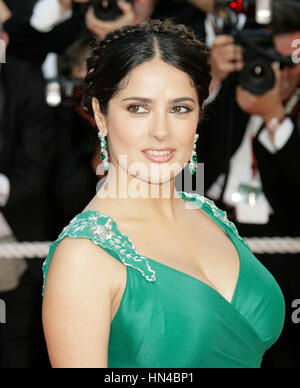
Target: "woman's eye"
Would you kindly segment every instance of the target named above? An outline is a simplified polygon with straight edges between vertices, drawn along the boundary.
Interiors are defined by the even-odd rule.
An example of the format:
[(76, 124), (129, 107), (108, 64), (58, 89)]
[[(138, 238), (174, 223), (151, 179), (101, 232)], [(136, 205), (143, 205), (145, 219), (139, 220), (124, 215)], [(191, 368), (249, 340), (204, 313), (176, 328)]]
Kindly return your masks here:
[(176, 106), (172, 108), (172, 111), (175, 113), (187, 113), (191, 111), (191, 109), (185, 106)]
[(129, 112), (137, 114), (144, 113), (146, 112), (146, 106), (143, 105), (133, 104), (129, 106), (128, 109)]
[[(148, 111), (146, 105), (134, 104), (130, 104), (127, 109), (130, 113), (139, 114), (145, 113)], [(171, 111), (172, 113), (181, 114), (187, 113), (191, 111), (192, 110), (188, 107), (184, 106), (176, 106), (171, 109)]]

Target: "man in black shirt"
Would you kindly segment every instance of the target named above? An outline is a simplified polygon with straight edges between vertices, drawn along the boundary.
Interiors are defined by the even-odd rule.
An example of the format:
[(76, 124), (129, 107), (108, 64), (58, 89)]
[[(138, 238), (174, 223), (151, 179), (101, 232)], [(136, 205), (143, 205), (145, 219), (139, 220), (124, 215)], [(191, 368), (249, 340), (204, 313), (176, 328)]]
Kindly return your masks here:
[[(54, 237), (53, 230), (54, 224), (52, 206), (47, 194), (51, 185), (50, 170), (55, 151), (55, 131), (52, 120), (52, 114), (44, 102), (44, 84), (40, 68), (26, 62), (19, 61), (8, 56), (1, 69), (0, 76), (1, 93), (0, 138), (0, 176), (3, 182), (8, 183), (9, 189), (0, 181), (0, 212), (18, 241), (52, 241)], [(48, 358), (43, 335), (41, 317), (42, 259), (29, 259), (27, 263), (27, 270), (23, 267), (21, 272), (22, 276), (11, 284), (1, 288), (0, 297), (6, 304), (6, 324), (0, 325), (0, 368), (23, 368), (48, 366)], [(0, 260), (0, 270), (3, 280), (7, 281), (4, 271), (9, 269), (10, 274), (14, 264), (19, 267), (19, 259), (15, 264), (12, 260), (6, 261)], [(14, 283), (19, 284), (16, 289)]]
[[(244, 61), (241, 48), (234, 44), (233, 37), (224, 35), (216, 38), (212, 48), (211, 59), (215, 84), (219, 83), (220, 88), (214, 101), (207, 106), (206, 115), (199, 128), (200, 137), (197, 150), (199, 162), (205, 163), (205, 182), (206, 196), (216, 201), (220, 208), (227, 210), (229, 218), (234, 222), (243, 237), (298, 237), (300, 233), (299, 219), (300, 213), (300, 64), (295, 64), (294, 68), (284, 67), (280, 70), (273, 65), (276, 81), (274, 87), (263, 95), (256, 96), (238, 86), (238, 73), (233, 72), (243, 69)], [(269, 270), (277, 280), (282, 289), (286, 299), (286, 327), (279, 341), (266, 356), (263, 366), (270, 367), (295, 367), (299, 365), (299, 329), (292, 321), (292, 303), (299, 298), (299, 255), (267, 254), (258, 254), (258, 258)], [(274, 3), (273, 39), (277, 52), (284, 57), (292, 57), (296, 49), (293, 45), (300, 37), (300, 2), (281, 1)]]

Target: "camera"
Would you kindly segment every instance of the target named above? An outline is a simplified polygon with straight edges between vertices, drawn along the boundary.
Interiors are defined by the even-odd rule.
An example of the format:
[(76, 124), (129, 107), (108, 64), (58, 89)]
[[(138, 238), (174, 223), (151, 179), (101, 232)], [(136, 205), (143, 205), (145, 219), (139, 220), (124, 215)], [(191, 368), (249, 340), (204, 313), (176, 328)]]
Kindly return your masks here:
[(215, 9), (227, 7), (233, 11), (237, 13), (244, 13), (251, 17), (255, 17), (256, 22), (259, 24), (270, 24), (272, 17), (272, 0), (215, 0)]
[[(73, 2), (73, 10), (74, 14), (80, 15), (84, 15), (89, 7), (92, 6), (96, 17), (100, 20), (105, 21), (110, 21), (117, 20), (122, 14), (122, 12), (118, 6), (117, 1), (119, 0), (92, 0), (87, 3), (82, 4)], [(135, 0), (122, 0), (131, 3)]]
[(263, 95), (273, 88), (275, 84), (275, 75), (272, 67), (272, 63), (277, 62), (281, 67), (295, 67), (291, 57), (281, 57), (276, 51), (273, 41), (273, 37), (270, 31), (262, 29), (253, 29), (255, 30), (233, 31), (232, 32), (235, 42), (243, 47), (244, 67), (239, 74), (239, 84), (253, 95)]
[[(222, 9), (228, 17), (224, 19), (224, 32), (233, 36), (235, 43), (243, 47), (243, 57), (245, 65), (239, 75), (239, 84), (253, 95), (263, 95), (274, 87), (275, 83), (275, 76), (271, 63), (278, 62), (281, 67), (294, 67), (295, 65), (290, 57), (283, 57), (277, 53), (274, 46), (272, 34), (269, 29), (260, 27), (258, 24), (268, 26), (272, 23), (272, 5), (270, 0), (239, 0), (235, 1), (225, 0), (215, 0), (215, 10)], [(243, 13), (251, 18), (256, 18), (252, 23), (253, 29), (238, 30), (236, 13)]]

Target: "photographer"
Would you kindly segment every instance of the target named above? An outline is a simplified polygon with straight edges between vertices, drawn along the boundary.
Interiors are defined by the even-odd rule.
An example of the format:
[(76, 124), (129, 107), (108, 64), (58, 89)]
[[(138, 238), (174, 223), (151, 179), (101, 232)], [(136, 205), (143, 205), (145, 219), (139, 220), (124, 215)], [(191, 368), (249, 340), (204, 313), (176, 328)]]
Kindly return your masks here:
[[(5, 15), (3, 22), (3, 27), (10, 37), (10, 44), (7, 50), (8, 55), (16, 57), (23, 60), (32, 62), (39, 66), (43, 63), (48, 53), (52, 52), (57, 53), (61, 53), (75, 40), (79, 37), (84, 27), (84, 22), (66, 13), (61, 9), (57, 0), (58, 7), (51, 7), (52, 0), (29, 0), (25, 2), (20, 0), (10, 1), (12, 0), (0, 0), (0, 4), (2, 3), (8, 11)], [(41, 28), (35, 28), (35, 22), (42, 20), (41, 23), (37, 23)], [(39, 6), (45, 2), (49, 2), (46, 8)]]
[[(76, 17), (80, 16), (85, 22), (86, 27), (93, 33), (102, 38), (109, 32), (126, 25), (136, 24), (142, 20), (145, 5), (151, 4), (154, 1), (144, 0), (137, 0), (133, 5), (128, 1), (118, 1), (115, 6), (115, 7), (120, 9), (120, 15), (116, 20), (106, 21), (102, 20), (96, 16), (94, 5), (97, 2), (92, 2), (88, 0), (39, 0), (34, 8), (30, 23), (36, 30), (43, 32), (49, 32), (58, 24), (74, 16)], [(51, 16), (49, 17), (49, 11)]]
[[(299, 160), (299, 154), (297, 148), (299, 139), (298, 134), (298, 117), (297, 104), (295, 104), (293, 111), (285, 116), (285, 107), (291, 98), (295, 99), (300, 81), (300, 66), (296, 64), (293, 68), (285, 67), (280, 71), (273, 63), (272, 67), (275, 75), (275, 83), (272, 89), (261, 95), (255, 95), (243, 89), (238, 83), (237, 72), (243, 69), (245, 65), (243, 58), (243, 48), (235, 44), (233, 36), (221, 35), (216, 38), (211, 53), (212, 71), (215, 85), (221, 89), (215, 101), (207, 107), (207, 121), (203, 124), (202, 133), (204, 140), (217, 135), (220, 141), (217, 146), (215, 141), (208, 143), (200, 152), (207, 163), (206, 186), (213, 192), (217, 192), (222, 185), (216, 184), (212, 187), (222, 173), (226, 173), (226, 151), (230, 148), (230, 157), (235, 156), (243, 141), (248, 141), (250, 149), (252, 146), (250, 140), (254, 135), (254, 148), (260, 173), (264, 178), (264, 192), (267, 196), (275, 214), (273, 218), (279, 217), (277, 232), (288, 233), (294, 235), (298, 233), (298, 223), (287, 217), (283, 207), (288, 205), (277, 199), (286, 197), (286, 190), (292, 186), (294, 191), (293, 198), (299, 198), (300, 188), (298, 179), (300, 162), (293, 163), (289, 162), (282, 155), (288, 154), (288, 160)], [(284, 57), (291, 56), (295, 50), (291, 44), (300, 36), (300, 23), (298, 17), (300, 13), (300, 4), (292, 2), (277, 2), (274, 8), (274, 34), (273, 38), (276, 51)], [(276, 170), (283, 180), (287, 180), (285, 187), (276, 187), (276, 191), (270, 181), (270, 172), (264, 173), (264, 167), (270, 158), (280, 165), (280, 169)], [(208, 149), (210, 143), (212, 147), (220, 147), (219, 151), (221, 156), (219, 160), (210, 160), (212, 153)], [(232, 204), (229, 191), (225, 189), (224, 197)], [(272, 129), (271, 119), (274, 123), (276, 118), (278, 122), (276, 128)], [(224, 123), (228, 123), (228, 131), (224, 130)], [(252, 161), (251, 157), (249, 169), (251, 173)], [(211, 129), (212, 123), (215, 134)]]
[(144, 21), (149, 18), (152, 14), (157, 0), (134, 0), (132, 4), (130, 2), (122, 1), (118, 1), (117, 4), (123, 14), (117, 20), (113, 21), (103, 21), (96, 17), (93, 7), (89, 7), (87, 12), (85, 16), (85, 22), (88, 29), (99, 37), (104, 38), (107, 33), (111, 32), (120, 28), (126, 25), (133, 25), (138, 24)]
[[(55, 150), (55, 129), (50, 110), (43, 102), (44, 83), (40, 69), (30, 63), (21, 61), (7, 56), (6, 63), (1, 65), (0, 76), (0, 181), (0, 214), (1, 218), (0, 235), (11, 241), (51, 241), (54, 236), (53, 230), (54, 224), (52, 205), (48, 195), (51, 182), (49, 176)], [(42, 263), (41, 259), (19, 260), (0, 260), (0, 299), (5, 300), (7, 311), (7, 323), (0, 326), (0, 368), (12, 368), (41, 367), (48, 366), (48, 359), (41, 326), (41, 299), (40, 295), (42, 271)], [(8, 40), (6, 35), (0, 32), (0, 36), (7, 44)]]
[[(255, 94), (241, 87), (239, 73), (246, 65), (243, 48), (235, 43), (234, 38), (228, 35), (221, 35), (216, 38), (211, 51), (211, 59), (213, 71), (215, 92), (219, 92), (214, 101), (207, 106), (207, 118), (200, 127), (199, 153), (201, 161), (205, 163), (205, 173), (206, 195), (216, 201), (228, 214), (235, 223), (244, 237), (260, 237), (299, 236), (300, 230), (299, 222), (300, 210), (300, 107), (299, 103), (300, 65), (296, 64), (292, 67), (272, 65), (275, 78), (274, 86), (263, 93)], [(290, 306), (293, 300), (299, 297), (299, 283), (294, 277), (299, 270), (299, 255), (290, 255), (287, 262), (284, 255), (259, 255), (260, 260), (269, 269), (281, 284), (288, 302), (286, 329), (281, 340), (286, 342), (278, 345), (265, 361), (265, 366), (289, 367), (299, 365), (299, 356), (295, 345), (299, 336), (290, 321), (292, 312)], [(277, 1), (273, 8), (273, 40), (276, 52), (282, 56), (291, 58), (295, 50), (292, 43), (300, 37), (300, 4), (292, 1)]]
[[(41, 65), (49, 52), (61, 54), (87, 30), (99, 37), (103, 39), (107, 32), (128, 24), (136, 24), (148, 18), (153, 11), (156, 0), (135, 0), (133, 4), (129, 2), (118, 1), (114, 7), (119, 11), (120, 15), (117, 20), (109, 21), (102, 21), (95, 16), (94, 9), (89, 0), (31, 0), (25, 3), (18, 0), (21, 3), (16, 7), (9, 9), (12, 5), (10, 0), (0, 0), (0, 4), (6, 5), (4, 27), (10, 36), (11, 42), (8, 50), (9, 54), (19, 58), (31, 61)], [(84, 12), (76, 12), (77, 8), (84, 9)]]

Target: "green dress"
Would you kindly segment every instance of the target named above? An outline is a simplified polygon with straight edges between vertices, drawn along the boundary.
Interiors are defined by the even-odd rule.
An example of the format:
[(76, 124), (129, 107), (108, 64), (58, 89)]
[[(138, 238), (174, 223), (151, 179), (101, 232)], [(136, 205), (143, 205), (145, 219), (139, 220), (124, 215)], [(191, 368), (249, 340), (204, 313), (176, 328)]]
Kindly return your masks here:
[(203, 282), (185, 273), (146, 257), (137, 252), (131, 239), (120, 233), (115, 221), (95, 210), (91, 210), (78, 214), (63, 230), (56, 241), (52, 243), (43, 267), (44, 277), (44, 287), (50, 260), (57, 245), (64, 237), (79, 238), (86, 237), (126, 266), (127, 274), (127, 283), (120, 306), (112, 322), (108, 352), (108, 368), (260, 368), (264, 353), (278, 340), (283, 327), (285, 316), (285, 305), (283, 295), (274, 278), (255, 257), (244, 240), (239, 235), (235, 226), (227, 218), (226, 213), (217, 208), (213, 202), (197, 194), (178, 193), (182, 198), (195, 203), (201, 208), (226, 232), (238, 251), (240, 260), (240, 273), (231, 304), (215, 290)]

